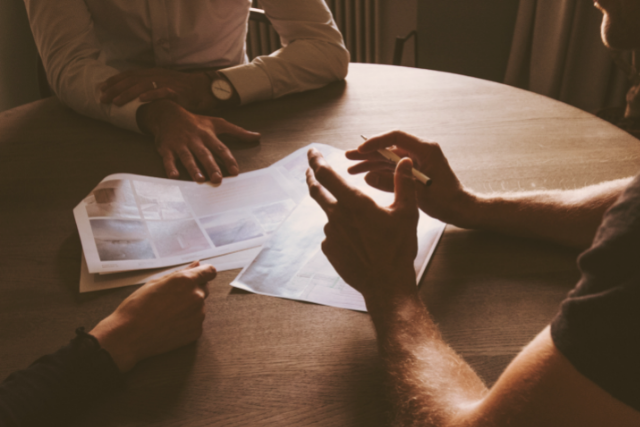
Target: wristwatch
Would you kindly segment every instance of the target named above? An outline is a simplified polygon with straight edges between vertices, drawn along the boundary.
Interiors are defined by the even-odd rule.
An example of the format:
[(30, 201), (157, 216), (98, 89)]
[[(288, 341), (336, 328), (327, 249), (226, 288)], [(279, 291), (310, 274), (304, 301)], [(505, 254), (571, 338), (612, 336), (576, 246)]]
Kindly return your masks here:
[(216, 71), (205, 72), (211, 78), (211, 90), (214, 97), (221, 105), (230, 104), (235, 94), (235, 90), (231, 83), (222, 75)]

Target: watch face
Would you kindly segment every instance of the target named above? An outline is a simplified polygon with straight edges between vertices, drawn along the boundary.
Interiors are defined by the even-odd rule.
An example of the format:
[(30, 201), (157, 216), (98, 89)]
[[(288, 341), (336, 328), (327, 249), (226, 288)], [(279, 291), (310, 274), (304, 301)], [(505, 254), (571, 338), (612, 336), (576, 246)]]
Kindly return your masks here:
[(230, 84), (226, 80), (222, 79), (217, 79), (212, 82), (212, 91), (214, 96), (221, 101), (225, 101), (230, 99), (233, 94), (233, 90)]

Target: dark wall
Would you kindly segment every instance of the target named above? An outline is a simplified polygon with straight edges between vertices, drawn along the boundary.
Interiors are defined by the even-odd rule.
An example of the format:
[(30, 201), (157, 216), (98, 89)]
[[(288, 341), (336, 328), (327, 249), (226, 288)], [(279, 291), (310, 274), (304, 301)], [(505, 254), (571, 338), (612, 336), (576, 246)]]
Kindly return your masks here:
[(0, 0), (0, 111), (36, 100), (40, 98), (37, 81), (37, 52), (30, 29), (24, 4), (22, 0)]
[(418, 0), (417, 30), (419, 37), (419, 46), (418, 67), (450, 72), (501, 82), (504, 78), (514, 30), (519, 1), (515, 0)]

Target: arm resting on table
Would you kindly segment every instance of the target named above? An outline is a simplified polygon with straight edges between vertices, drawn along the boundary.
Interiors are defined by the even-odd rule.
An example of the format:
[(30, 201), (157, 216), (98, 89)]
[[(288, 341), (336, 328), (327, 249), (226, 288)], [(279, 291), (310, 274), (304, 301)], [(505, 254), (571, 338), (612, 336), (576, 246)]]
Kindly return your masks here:
[(120, 71), (104, 64), (98, 60), (102, 52), (102, 47), (95, 33), (93, 19), (84, 1), (80, 0), (60, 0), (53, 2), (42, 0), (25, 0), (26, 7), (32, 31), (51, 87), (60, 100), (78, 113), (97, 119), (109, 122), (119, 127), (139, 132), (136, 122), (136, 110), (141, 105), (140, 101), (134, 101), (120, 107), (112, 104), (104, 104), (100, 102), (99, 84)]
[(319, 88), (334, 81), (344, 79), (348, 72), (349, 54), (345, 47), (343, 39), (326, 4), (321, 0), (299, 0), (295, 2), (286, 2), (279, 0), (265, 0), (260, 2), (274, 28), (280, 37), (283, 47), (270, 55), (257, 57), (251, 63), (225, 69), (220, 71), (230, 80), (238, 93), (242, 104), (268, 99), (281, 97), (288, 94)]
[(497, 194), (474, 194), (472, 208), (466, 211), (465, 217), (460, 220), (460, 227), (494, 231), (521, 237), (541, 239), (568, 246), (583, 249), (590, 245), (606, 211), (617, 199), (633, 178), (623, 178), (573, 190), (552, 190), (532, 192)]
[(380, 352), (386, 367), (391, 400), (394, 408), (394, 425), (401, 426), (464, 427), (504, 427), (508, 426), (529, 427), (569, 427), (636, 426), (640, 424), (640, 413), (616, 399), (577, 371), (554, 345), (547, 327), (514, 360), (491, 389), (487, 389), (472, 369), (443, 340), (421, 301), (416, 297), (391, 310), (369, 309), (377, 331)]

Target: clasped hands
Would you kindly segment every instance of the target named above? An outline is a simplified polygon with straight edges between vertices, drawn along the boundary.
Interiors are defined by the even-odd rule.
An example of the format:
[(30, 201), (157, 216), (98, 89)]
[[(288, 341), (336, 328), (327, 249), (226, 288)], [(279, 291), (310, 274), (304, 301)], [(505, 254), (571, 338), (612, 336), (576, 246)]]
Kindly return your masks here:
[[(317, 150), (311, 149), (308, 154), (310, 167), (307, 171), (307, 182), (311, 196), (325, 212), (328, 218), (322, 250), (342, 278), (363, 295), (370, 311), (386, 304), (398, 304), (405, 298), (417, 298), (416, 276), (413, 264), (417, 253), (417, 239), (418, 207), (432, 217), (451, 223), (462, 221), (462, 214), (473, 199), (472, 194), (464, 189), (451, 169), (438, 144), (420, 140), (414, 136), (398, 131), (370, 138), (356, 150), (347, 151), (347, 158), (361, 162), (349, 168), (351, 174), (366, 173), (365, 179), (368, 184), (381, 190), (395, 193), (394, 203), (387, 207), (379, 206), (370, 198), (344, 181), (330, 166)], [(413, 178), (411, 171), (413, 165), (433, 179), (433, 184), (429, 188)], [(379, 154), (377, 149), (389, 148), (403, 158), (396, 166)]]
[(203, 72), (184, 72), (162, 68), (146, 68), (142, 69), (133, 69), (122, 72), (106, 80), (100, 87), (102, 95), (100, 100), (104, 103), (112, 103), (118, 107), (139, 98), (143, 102), (149, 102), (161, 99), (169, 99), (181, 105), (188, 110), (196, 112), (204, 112), (212, 110), (215, 106), (215, 100), (209, 88), (210, 78)]
[(230, 135), (244, 142), (251, 143), (259, 141), (260, 135), (232, 124), (221, 118), (197, 114), (197, 113), (210, 111), (217, 106), (211, 91), (209, 77), (203, 72), (183, 72), (160, 68), (128, 70), (111, 77), (100, 86), (102, 103), (121, 106), (135, 99), (148, 103), (139, 108), (137, 114), (138, 124), (142, 131), (153, 135), (158, 152), (162, 157), (165, 170), (169, 178), (179, 178), (179, 173), (176, 163), (179, 159), (194, 181), (202, 182), (208, 179), (215, 184), (222, 181), (222, 172), (218, 162), (233, 176), (239, 173), (238, 164), (228, 148), (219, 139), (219, 135)]

